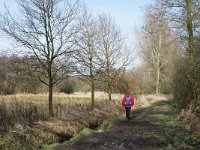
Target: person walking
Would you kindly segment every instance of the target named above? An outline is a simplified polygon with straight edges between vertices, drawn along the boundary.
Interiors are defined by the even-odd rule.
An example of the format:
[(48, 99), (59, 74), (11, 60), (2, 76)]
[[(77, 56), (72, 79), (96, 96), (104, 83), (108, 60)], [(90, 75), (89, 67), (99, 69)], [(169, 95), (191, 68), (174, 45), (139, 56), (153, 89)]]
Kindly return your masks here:
[(129, 120), (130, 120), (130, 116), (131, 108), (134, 104), (134, 99), (133, 95), (130, 95), (132, 94), (128, 91), (127, 91), (124, 96), (122, 100), (122, 107), (125, 107), (126, 114), (126, 118)]

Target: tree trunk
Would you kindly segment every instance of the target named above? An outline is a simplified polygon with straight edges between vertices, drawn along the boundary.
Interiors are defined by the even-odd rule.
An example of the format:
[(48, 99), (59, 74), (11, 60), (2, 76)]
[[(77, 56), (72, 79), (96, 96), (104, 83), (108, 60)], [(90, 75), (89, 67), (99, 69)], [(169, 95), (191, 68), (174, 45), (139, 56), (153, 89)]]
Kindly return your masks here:
[(186, 0), (187, 19), (187, 23), (188, 37), (189, 49), (188, 47), (189, 63), (189, 79), (191, 83), (193, 91), (194, 95), (195, 93), (194, 97), (196, 100), (200, 99), (199, 91), (200, 91), (197, 84), (198, 83), (197, 78), (197, 68), (196, 66), (197, 62), (195, 46), (194, 41), (193, 30), (192, 17), (191, 13), (192, 15), (191, 8), (191, 0)]
[(191, 61), (194, 61), (195, 55), (194, 43), (193, 30), (192, 20), (191, 11), (191, 0), (186, 0), (187, 17), (187, 23), (188, 37), (189, 47), (188, 51), (191, 58)]
[(52, 77), (51, 66), (51, 62), (49, 62), (48, 67), (48, 75), (49, 81), (48, 85), (49, 89), (49, 95), (48, 99), (49, 103), (49, 117), (53, 117), (54, 116), (53, 109), (53, 82)]
[[(160, 88), (159, 90), (160, 86), (160, 70), (161, 69), (157, 68), (156, 73), (156, 95), (158, 95), (160, 91)], [(159, 67), (158, 65), (157, 67)]]
[(91, 76), (91, 105), (93, 110), (94, 106), (94, 87), (95, 89), (94, 84), (94, 76)]
[(157, 96), (160, 92), (160, 66), (161, 52), (160, 54), (162, 47), (162, 37), (160, 33), (159, 38), (159, 42), (157, 55), (156, 60), (156, 94)]
[(108, 95), (109, 103), (111, 100), (112, 88), (112, 86), (110, 85), (108, 85)]
[(49, 104), (49, 117), (53, 117), (54, 116), (53, 109), (53, 87), (51, 82), (49, 85), (49, 98), (48, 96)]

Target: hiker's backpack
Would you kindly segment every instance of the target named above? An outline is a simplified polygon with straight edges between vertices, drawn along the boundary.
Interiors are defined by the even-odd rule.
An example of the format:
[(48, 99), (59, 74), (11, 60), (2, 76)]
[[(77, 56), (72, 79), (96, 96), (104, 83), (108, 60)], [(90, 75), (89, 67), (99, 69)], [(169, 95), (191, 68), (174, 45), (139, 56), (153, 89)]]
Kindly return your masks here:
[(128, 95), (127, 94), (125, 101), (125, 106), (130, 106), (131, 104), (131, 97)]

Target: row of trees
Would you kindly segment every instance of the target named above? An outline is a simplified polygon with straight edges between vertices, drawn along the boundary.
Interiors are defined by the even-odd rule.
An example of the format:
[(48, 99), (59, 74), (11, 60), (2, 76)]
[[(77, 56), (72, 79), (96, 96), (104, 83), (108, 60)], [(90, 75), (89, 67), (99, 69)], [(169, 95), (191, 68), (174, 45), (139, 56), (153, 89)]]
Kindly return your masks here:
[(116, 76), (120, 75), (125, 67), (127, 66), (130, 60), (125, 41), (125, 38), (120, 31), (120, 30), (114, 23), (112, 19), (108, 16), (104, 14), (94, 18), (90, 12), (89, 14), (85, 8), (84, 13), (80, 20), (79, 28), (80, 26), (80, 32), (76, 35), (75, 39), (76, 43), (76, 52), (74, 53), (74, 57), (76, 60), (76, 65), (77, 63), (76, 69), (79, 73), (87, 78), (90, 83), (91, 87), (92, 106), (94, 106), (94, 94), (95, 80), (97, 79), (102, 81), (106, 83), (109, 97), (109, 101), (111, 100), (111, 96), (113, 89), (113, 82), (116, 78)]
[[(40, 82), (36, 77), (30, 75), (28, 70), (25, 69), (25, 64), (31, 60), (24, 57), (20, 57), (16, 55), (6, 56), (5, 54), (2, 56), (0, 56), (0, 94), (4, 94), (4, 95), (8, 94), (25, 93), (30, 93), (34, 94), (41, 93), (47, 93), (48, 91), (47, 87)], [(73, 77), (63, 80), (61, 83), (54, 86), (54, 91), (57, 92), (62, 92), (67, 94), (71, 94), (75, 91), (79, 91), (86, 92), (90, 91), (90, 87), (78, 77)], [(98, 85), (97, 87), (96, 85), (96, 89), (99, 89)]]
[(13, 94), (17, 92), (18, 93), (37, 93), (38, 87), (40, 87), (40, 82), (34, 78), (32, 77), (27, 75), (22, 69), (23, 66), (19, 64), (20, 59), (16, 57), (12, 56), (13, 57), (1, 56), (0, 59), (0, 81), (0, 94)]
[(125, 68), (128, 64), (130, 56), (127, 53), (127, 49), (125, 41), (125, 38), (110, 16), (103, 14), (104, 15), (94, 16), (84, 8), (80, 7), (80, 2), (77, 0), (73, 1), (67, 0), (19, 0), (18, 3), (19, 13), (13, 13), (7, 8), (6, 12), (0, 14), (0, 23), (1, 21), (0, 29), (4, 35), (13, 40), (19, 45), (23, 52), (22, 56), (28, 60), (20, 62), (24, 64), (22, 69), (26, 70), (27, 73), (33, 77), (36, 78), (44, 84), (48, 86), (49, 98), (49, 115), (53, 117), (53, 87), (60, 82), (70, 76), (81, 75), (88, 81), (91, 87), (91, 92), (92, 106), (94, 106), (94, 96), (95, 80), (99, 79), (103, 81), (107, 84), (107, 89), (109, 96), (109, 100), (111, 100), (111, 95), (113, 86), (113, 82), (115, 78), (123, 73)]
[(175, 99), (178, 103), (181, 109), (182, 108), (186, 107), (190, 104), (200, 105), (200, 69), (199, 71), (200, 66), (199, 43), (198, 45), (200, 22), (199, 18), (200, 12), (200, 0), (154, 0), (155, 3), (147, 8), (145, 14), (145, 24), (143, 28), (138, 31), (140, 31), (139, 44), (140, 52), (144, 62), (139, 70), (144, 77), (141, 81), (141, 85), (147, 85), (142, 89), (146, 92), (152, 92), (151, 89), (154, 89), (157, 94), (161, 93), (166, 92), (174, 93)]
[[(200, 11), (199, 1), (187, 0), (183, 1), (177, 0), (155, 0), (154, 4), (146, 8), (144, 26), (138, 30), (138, 46), (142, 60), (141, 66), (131, 72), (127, 73), (125, 68), (131, 61), (130, 53), (127, 49), (126, 38), (110, 16), (103, 14), (95, 16), (85, 8), (80, 7), (80, 1), (40, 0), (22, 0), (18, 2), (21, 14), (12, 14), (7, 8), (5, 14), (1, 13), (0, 18), (1, 22), (0, 29), (4, 35), (16, 41), (19, 45), (23, 52), (20, 63), (24, 65), (19, 65), (24, 72), (47, 86), (49, 93), (49, 114), (53, 117), (53, 87), (70, 76), (78, 76), (90, 85), (91, 93), (91, 103), (94, 108), (94, 98), (95, 84), (103, 82), (106, 87), (110, 101), (113, 88), (118, 87), (121, 91), (130, 88), (130, 84), (133, 84), (135, 93), (173, 93), (181, 108), (193, 103), (199, 106), (200, 88), (200, 63), (199, 42), (199, 15)], [(5, 68), (0, 69), (5, 70)]]
[(143, 60), (142, 69), (143, 69), (145, 73), (143, 77), (144, 82), (147, 82), (144, 84), (149, 84), (149, 86), (145, 87), (143, 87), (145, 93), (146, 92), (155, 92), (156, 94), (163, 93), (168, 93), (172, 92), (169, 86), (173, 71), (174, 67), (174, 62), (177, 57), (178, 53), (178, 47), (175, 38), (170, 31), (170, 28), (167, 22), (164, 20), (163, 15), (160, 11), (155, 9), (156, 8), (150, 8), (146, 13), (145, 25), (144, 26), (140, 31), (139, 37), (139, 41), (140, 55)]

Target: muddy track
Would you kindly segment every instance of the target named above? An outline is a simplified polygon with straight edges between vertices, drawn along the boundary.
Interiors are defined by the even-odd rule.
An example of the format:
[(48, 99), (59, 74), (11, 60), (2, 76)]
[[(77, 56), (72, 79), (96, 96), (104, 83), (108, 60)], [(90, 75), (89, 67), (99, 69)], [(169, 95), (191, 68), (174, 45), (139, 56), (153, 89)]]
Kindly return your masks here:
[[(192, 139), (188, 140), (188, 138), (184, 139), (183, 137), (188, 136), (189, 133), (183, 130), (179, 125), (171, 123), (172, 124), (168, 123), (176, 120), (164, 120), (163, 118), (167, 117), (172, 118), (172, 110), (168, 107), (171, 101), (160, 101), (150, 107), (132, 112), (132, 116), (130, 121), (125, 119), (117, 124), (107, 131), (99, 133), (95, 133), (88, 137), (84, 138), (72, 145), (68, 145), (61, 144), (55, 148), (58, 150), (146, 150), (163, 149), (167, 149), (171, 150), (176, 149), (200, 149), (200, 140), (196, 140)], [(192, 144), (190, 140), (193, 140)]]

